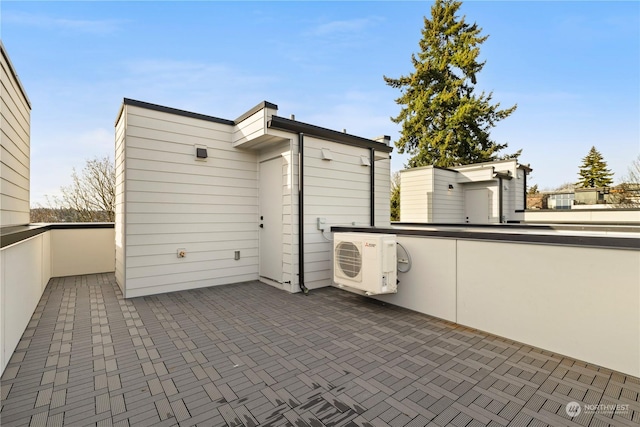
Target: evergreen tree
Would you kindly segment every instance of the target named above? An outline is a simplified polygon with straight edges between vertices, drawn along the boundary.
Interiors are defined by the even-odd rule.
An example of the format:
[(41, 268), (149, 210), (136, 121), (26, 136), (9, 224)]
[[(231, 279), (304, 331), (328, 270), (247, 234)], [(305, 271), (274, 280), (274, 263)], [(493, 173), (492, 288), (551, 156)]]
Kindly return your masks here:
[[(495, 160), (499, 151), (506, 148), (508, 144), (498, 144), (490, 138), (489, 130), (499, 121), (509, 116), (517, 107), (499, 110), (499, 103), (491, 105), (492, 93), (475, 95), (476, 76), (486, 63), (478, 61), (479, 47), (488, 37), (480, 34), (482, 30), (475, 23), (471, 25), (465, 22), (465, 17), (455, 16), (462, 2), (450, 0), (437, 0), (431, 9), (431, 19), (424, 18), (424, 27), (419, 45), (421, 52), (411, 58), (415, 71), (407, 76), (402, 76), (396, 79), (384, 76), (386, 84), (401, 91), (401, 95), (395, 102), (403, 107), (398, 116), (391, 119), (394, 123), (402, 123), (402, 134), (396, 145), (400, 153), (408, 152), (411, 156), (409, 167), (432, 165), (444, 167)], [(520, 152), (503, 157), (516, 158)]]
[(391, 181), (390, 209), (390, 216), (391, 221), (400, 221), (400, 173), (396, 171), (392, 176)]
[(607, 165), (599, 151), (594, 147), (592, 147), (587, 155), (582, 159), (583, 163), (579, 170), (580, 181), (576, 185), (583, 188), (593, 188), (609, 186), (613, 183), (613, 174), (607, 167)]

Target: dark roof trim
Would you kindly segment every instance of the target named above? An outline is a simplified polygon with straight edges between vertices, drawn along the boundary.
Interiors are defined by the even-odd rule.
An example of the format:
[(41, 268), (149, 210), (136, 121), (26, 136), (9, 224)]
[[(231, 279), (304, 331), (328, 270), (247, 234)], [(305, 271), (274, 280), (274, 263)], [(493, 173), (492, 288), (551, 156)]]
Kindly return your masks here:
[[(126, 98), (124, 98), (123, 105), (130, 105), (162, 112), (193, 118), (199, 119), (216, 123), (231, 125), (237, 124), (259, 111), (265, 108), (276, 109), (277, 111), (278, 106), (267, 101), (263, 101), (240, 116), (235, 120), (230, 120), (202, 114), (160, 105)], [(122, 115), (122, 110), (118, 113), (118, 118)]]
[[(402, 227), (429, 228), (440, 227), (465, 229), (470, 227), (482, 230), (490, 229), (509, 230), (516, 232), (519, 230), (539, 230), (546, 231), (555, 230), (586, 231), (627, 232), (640, 233), (640, 224), (632, 223), (564, 223), (545, 223), (515, 222), (508, 224), (495, 223), (491, 224), (431, 223), (409, 222), (392, 222), (392, 226)], [(516, 212), (524, 212), (521, 210), (516, 210)]]
[(500, 178), (508, 180), (510, 180), (513, 178), (511, 174), (510, 173), (500, 172), (496, 172), (498, 171), (494, 172), (494, 178)]
[(278, 110), (278, 106), (275, 104), (271, 103), (267, 101), (264, 101), (249, 110), (234, 120), (234, 123), (237, 124), (259, 111), (260, 111), (266, 108)]
[(298, 133), (303, 133), (307, 135), (352, 146), (368, 148), (373, 148), (378, 151), (389, 152), (393, 152), (393, 147), (388, 146), (384, 143), (333, 130), (305, 123), (276, 116), (272, 116), (268, 123), (268, 128), (283, 130)]
[(444, 167), (432, 165), (423, 165), (425, 166), (410, 167), (399, 171), (399, 172), (403, 172), (412, 171), (418, 169), (425, 169), (430, 168), (449, 172), (456, 173), (461, 173), (457, 170)]
[(2, 248), (22, 241), (46, 232), (51, 230), (72, 229), (94, 229), (115, 228), (115, 223), (50, 223), (48, 224), (31, 224), (27, 225), (6, 227), (0, 228), (0, 248)]
[(465, 224), (465, 230), (437, 230), (432, 227), (437, 224), (424, 224), (430, 226), (430, 229), (413, 228), (409, 229), (397, 228), (365, 227), (331, 226), (331, 232), (358, 232), (392, 234), (404, 236), (419, 236), (435, 238), (449, 238), (465, 240), (499, 241), (513, 243), (537, 244), (567, 246), (590, 247), (639, 251), (640, 247), (635, 238), (586, 236), (570, 235), (565, 234), (559, 235), (531, 234), (504, 233), (478, 232), (469, 231), (469, 224)]
[(18, 87), (26, 102), (30, 110), (32, 109), (31, 103), (21, 82), (15, 69), (1, 40), (0, 41), (0, 50), (2, 55), (7, 63), (10, 72), (13, 77), (17, 83)]
[(235, 125), (234, 121), (201, 114), (173, 108), (150, 103), (126, 98), (124, 98), (123, 105), (129, 105), (172, 114), (209, 121), (211, 122), (229, 125)]

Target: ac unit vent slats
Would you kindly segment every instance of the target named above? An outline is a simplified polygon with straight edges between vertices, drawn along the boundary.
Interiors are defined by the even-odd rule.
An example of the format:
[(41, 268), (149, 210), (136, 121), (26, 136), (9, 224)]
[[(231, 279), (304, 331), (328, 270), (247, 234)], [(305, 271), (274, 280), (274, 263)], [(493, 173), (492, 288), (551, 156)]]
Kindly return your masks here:
[(341, 242), (336, 245), (335, 254), (337, 267), (341, 271), (339, 271), (343, 276), (357, 281), (362, 269), (362, 255), (359, 247), (355, 244), (351, 242)]

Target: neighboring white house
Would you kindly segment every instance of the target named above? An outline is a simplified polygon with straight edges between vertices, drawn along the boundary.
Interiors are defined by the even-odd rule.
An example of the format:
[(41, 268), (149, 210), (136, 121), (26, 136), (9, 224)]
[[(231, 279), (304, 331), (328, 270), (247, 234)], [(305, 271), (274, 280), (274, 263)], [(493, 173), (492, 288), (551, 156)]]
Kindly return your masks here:
[(31, 104), (5, 49), (4, 45), (0, 41), (1, 88), (0, 93), (1, 99), (0, 108), (1, 122), (0, 143), (1, 147), (0, 160), (0, 227), (29, 224), (30, 219), (30, 120)]
[[(125, 98), (116, 122), (116, 279), (126, 298), (258, 279), (288, 291), (296, 293), (302, 286), (310, 289), (331, 285), (331, 244), (326, 235), (331, 225), (389, 225), (390, 153), (389, 138), (367, 139), (277, 116), (277, 106), (264, 101), (235, 120), (227, 120)], [(298, 221), (301, 214), (304, 218), (301, 228)]]
[(414, 168), (401, 171), (400, 202), (400, 221), (419, 223), (469, 223), (476, 224), (508, 222), (521, 219), (522, 213), (516, 213), (526, 208), (526, 178), (532, 169), (527, 166), (519, 164), (515, 159), (505, 160), (445, 168), (430, 166)]

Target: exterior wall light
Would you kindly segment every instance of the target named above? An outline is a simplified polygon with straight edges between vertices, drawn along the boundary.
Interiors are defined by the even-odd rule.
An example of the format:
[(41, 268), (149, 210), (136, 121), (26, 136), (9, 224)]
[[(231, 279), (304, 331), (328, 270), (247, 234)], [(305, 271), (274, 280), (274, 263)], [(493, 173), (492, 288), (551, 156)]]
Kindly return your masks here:
[(453, 190), (454, 188), (455, 187), (451, 184), (449, 184), (448, 187), (449, 190)]

